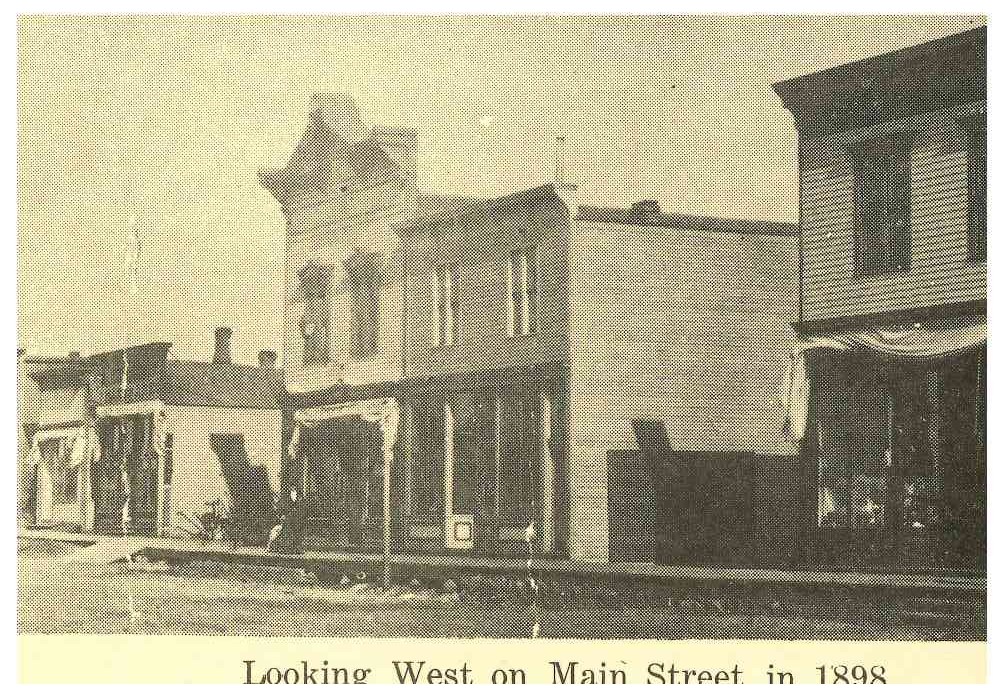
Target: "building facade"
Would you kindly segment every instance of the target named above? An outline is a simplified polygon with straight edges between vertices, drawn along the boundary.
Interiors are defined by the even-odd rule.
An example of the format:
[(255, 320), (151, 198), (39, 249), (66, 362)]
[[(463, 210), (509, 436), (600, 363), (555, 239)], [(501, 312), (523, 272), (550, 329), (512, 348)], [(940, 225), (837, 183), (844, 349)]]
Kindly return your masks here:
[(632, 424), (639, 419), (658, 423), (679, 449), (793, 455), (782, 434), (782, 363), (794, 341), (796, 227), (789, 225), (666, 215), (651, 201), (624, 210), (578, 207), (574, 185), (558, 182), (489, 200), (434, 197), (416, 190), (416, 133), (364, 126), (354, 105), (344, 96), (315, 96), (307, 129), (286, 168), (261, 172), (261, 180), (282, 206), (287, 228), (285, 327), (286, 384), (290, 410), (286, 437), (288, 489), (302, 499), (307, 549), (373, 548), (502, 556), (525, 553), (527, 528), (534, 534), (536, 552), (603, 561), (610, 557), (608, 452), (637, 446)]
[(945, 566), (983, 568), (985, 557), (986, 268), (987, 264), (986, 175), (986, 29), (982, 28), (780, 83), (774, 88), (794, 117), (799, 135), (801, 212), (799, 322), (800, 345), (792, 360), (789, 427), (802, 446), (806, 503), (804, 528), (816, 560), (825, 564), (888, 568)]
[(27, 470), (33, 480), (34, 525), (88, 532), (176, 537), (215, 536), (203, 529), (205, 515), (211, 511), (228, 519), (234, 530), (228, 533), (248, 542), (262, 543), (277, 520), (275, 506), (280, 491), (282, 382), (273, 351), (262, 351), (260, 367), (235, 365), (229, 358), (230, 329), (217, 329), (217, 349), (212, 362), (179, 361), (171, 352), (171, 343), (152, 343), (89, 356), (38, 362), (30, 374), (39, 387), (39, 418), (27, 428), (32, 444)]

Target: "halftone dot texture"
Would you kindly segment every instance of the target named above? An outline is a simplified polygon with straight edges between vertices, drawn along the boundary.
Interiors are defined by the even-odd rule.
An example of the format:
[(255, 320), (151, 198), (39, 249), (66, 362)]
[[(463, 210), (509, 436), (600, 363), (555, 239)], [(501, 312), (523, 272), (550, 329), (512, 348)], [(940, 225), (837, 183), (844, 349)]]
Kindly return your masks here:
[[(164, 633), (483, 637), (544, 637), (984, 639), (984, 573), (931, 561), (882, 584), (870, 572), (902, 565), (849, 559), (860, 543), (849, 532), (843, 557), (822, 561), (812, 549), (823, 500), (794, 443), (784, 438), (784, 373), (797, 337), (793, 324), (985, 299), (984, 268), (966, 264), (967, 140), (952, 111), (915, 117), (910, 201), (913, 289), (853, 278), (853, 161), (843, 139), (808, 143), (798, 170), (797, 133), (770, 84), (981, 25), (967, 17), (224, 18), (25, 17), (19, 21), (19, 342), (34, 356), (94, 353), (159, 340), (174, 343), (159, 386), (142, 399), (163, 399), (174, 441), (170, 484), (159, 501), (170, 542), (148, 542), (130, 562), (103, 563), (45, 540), (22, 543), (18, 622), (22, 632)], [(560, 557), (616, 562), (605, 571), (559, 572), (538, 564), (539, 551), (509, 540), (493, 563), (472, 574), (457, 552), (438, 545), (445, 513), (411, 515), (414, 436), (407, 417), (400, 428), (391, 485), (395, 561), (390, 589), (381, 588), (382, 478), (378, 445), (357, 446), (349, 463), (333, 440), (310, 446), (322, 469), (288, 457), (294, 409), (394, 396), (405, 405), (436, 405), (448, 391), (474, 390), (499, 403), (512, 387), (552, 404), (550, 444), (522, 461), (530, 486), (515, 529), (534, 523)], [(473, 527), (493, 532), (502, 478), (503, 423), (492, 417), (477, 441), (480, 504)], [(432, 272), (452, 266), (453, 345), (433, 347)], [(260, 547), (284, 517), (280, 547), (342, 549), (343, 560), (284, 560)], [(115, 531), (113, 468), (94, 518)], [(630, 574), (616, 563), (655, 560), (699, 566)], [(232, 347), (213, 362), (212, 328), (234, 328)], [(39, 423), (44, 398), (24, 396), (22, 424)], [(250, 366), (266, 348), (281, 348), (281, 370)], [(153, 519), (135, 507), (132, 535), (148, 534)], [(636, 420), (655, 427), (655, 442), (638, 445)], [(532, 250), (525, 271), (508, 267), (516, 250)], [(833, 567), (851, 570), (819, 583), (810, 570)], [(844, 453), (864, 453), (868, 443), (852, 435)], [(522, 313), (532, 315), (529, 334), (517, 332)], [(442, 463), (427, 478), (445, 484)]]

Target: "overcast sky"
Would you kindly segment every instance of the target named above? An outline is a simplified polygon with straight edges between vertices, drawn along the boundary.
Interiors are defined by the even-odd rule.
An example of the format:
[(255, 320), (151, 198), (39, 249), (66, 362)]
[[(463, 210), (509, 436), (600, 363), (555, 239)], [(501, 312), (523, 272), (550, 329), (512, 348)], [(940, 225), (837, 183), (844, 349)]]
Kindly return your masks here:
[[(147, 18), (53, 17), (21, 19), (19, 30), (18, 245), (19, 343), (33, 353), (107, 350), (137, 334), (174, 342), (183, 358), (208, 359), (212, 327), (234, 326), (234, 356), (250, 363), (261, 347), (280, 348), (284, 224), (276, 203), (256, 180), (261, 166), (283, 165), (305, 127), (309, 95), (322, 90), (352, 94), (368, 124), (413, 127), (419, 133), (418, 180), (423, 191), (493, 196), (552, 180), (554, 136), (567, 136), (568, 168), (585, 203), (625, 206), (638, 199), (659, 198), (663, 209), (695, 214), (796, 221), (796, 138), (791, 118), (770, 88), (772, 82), (968, 29), (982, 20), (963, 17), (907, 18), (739, 18), (735, 17), (509, 18)], [(130, 215), (144, 242), (140, 294), (156, 315), (147, 329), (130, 327), (127, 277)]]

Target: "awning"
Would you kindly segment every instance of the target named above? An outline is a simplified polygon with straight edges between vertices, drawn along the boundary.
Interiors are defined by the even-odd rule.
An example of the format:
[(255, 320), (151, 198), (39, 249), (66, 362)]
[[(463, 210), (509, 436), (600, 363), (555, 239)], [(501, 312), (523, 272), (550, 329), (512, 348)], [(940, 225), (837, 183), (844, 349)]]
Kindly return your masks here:
[(811, 336), (802, 338), (791, 354), (785, 380), (784, 395), (786, 414), (784, 433), (789, 440), (800, 441), (806, 430), (807, 408), (810, 391), (805, 355), (808, 351), (824, 349), (840, 352), (869, 352), (879, 356), (904, 360), (930, 360), (964, 353), (985, 345), (987, 341), (987, 317), (979, 315), (940, 319), (901, 326), (876, 327), (843, 332), (826, 336)]
[(987, 320), (985, 315), (979, 315), (936, 320), (903, 326), (879, 327), (836, 334), (824, 337), (809, 337), (802, 340), (797, 349), (801, 352), (817, 348), (851, 352), (858, 351), (869, 351), (893, 357), (930, 359), (965, 352), (987, 342)]

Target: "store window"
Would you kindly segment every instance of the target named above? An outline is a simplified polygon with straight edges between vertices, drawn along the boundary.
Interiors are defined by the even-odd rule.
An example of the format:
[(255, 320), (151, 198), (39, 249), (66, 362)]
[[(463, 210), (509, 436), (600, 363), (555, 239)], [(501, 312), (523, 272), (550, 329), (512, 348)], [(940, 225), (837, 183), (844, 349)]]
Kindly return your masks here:
[(500, 396), (498, 405), (499, 423), (499, 450), (497, 470), (496, 510), (499, 521), (513, 525), (523, 525), (536, 516), (540, 448), (539, 413), (537, 402), (531, 392), (511, 391)]
[(817, 523), (820, 528), (922, 530), (940, 525), (942, 509), (942, 492), (940, 455), (944, 437), (941, 432), (942, 381), (939, 368), (923, 363), (880, 364), (851, 357), (822, 359), (819, 370), (818, 423), (818, 478)]
[(823, 528), (875, 529), (886, 526), (888, 514), (888, 483), (890, 459), (889, 444), (888, 408), (890, 399), (886, 386), (878, 377), (844, 373), (829, 364), (820, 375), (818, 417), (818, 481), (817, 524)]
[(52, 481), (53, 502), (59, 504), (68, 504), (77, 502), (79, 470), (70, 464), (71, 443), (64, 438), (43, 440), (39, 445), (39, 449), (42, 465), (47, 469)]
[(444, 502), (445, 420), (444, 404), (440, 400), (426, 399), (413, 402), (412, 412), (413, 428), (410, 461), (408, 511), (410, 516), (416, 520), (440, 521), (443, 516)]

